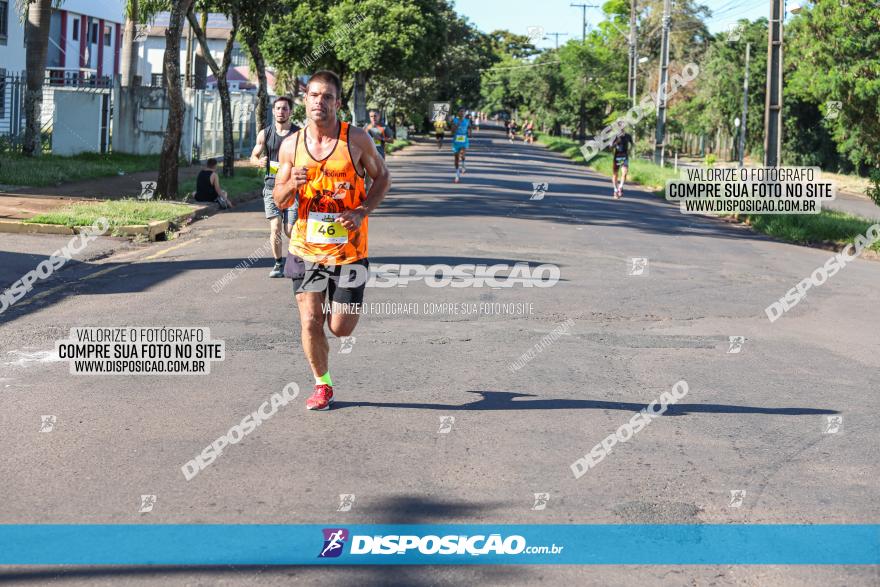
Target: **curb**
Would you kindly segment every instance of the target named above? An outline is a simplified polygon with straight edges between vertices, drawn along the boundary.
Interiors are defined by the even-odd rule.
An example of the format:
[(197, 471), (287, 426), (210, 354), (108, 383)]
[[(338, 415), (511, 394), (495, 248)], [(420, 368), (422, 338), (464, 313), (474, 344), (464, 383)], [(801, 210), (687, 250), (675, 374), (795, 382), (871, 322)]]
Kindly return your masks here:
[[(110, 235), (114, 232), (119, 236), (128, 237), (145, 236), (151, 241), (155, 241), (168, 230), (172, 225), (177, 226), (188, 224), (198, 214), (203, 213), (212, 206), (201, 206), (194, 207), (190, 204), (186, 204), (192, 207), (190, 211), (171, 220), (165, 221), (156, 221), (143, 225), (129, 225), (112, 227), (103, 233), (104, 237)], [(0, 219), (0, 233), (33, 234), (49, 234), (72, 235), (78, 234), (89, 227), (73, 227), (51, 224), (27, 223), (15, 220)]]

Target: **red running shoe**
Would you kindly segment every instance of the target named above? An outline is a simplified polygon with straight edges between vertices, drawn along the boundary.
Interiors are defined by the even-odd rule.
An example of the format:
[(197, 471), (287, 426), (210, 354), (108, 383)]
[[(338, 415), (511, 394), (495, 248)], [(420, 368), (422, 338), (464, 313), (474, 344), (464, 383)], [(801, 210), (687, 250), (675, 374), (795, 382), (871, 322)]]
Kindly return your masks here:
[(333, 401), (333, 388), (327, 384), (315, 385), (315, 391), (313, 395), (309, 397), (306, 403), (307, 410), (325, 411), (330, 409), (330, 405)]

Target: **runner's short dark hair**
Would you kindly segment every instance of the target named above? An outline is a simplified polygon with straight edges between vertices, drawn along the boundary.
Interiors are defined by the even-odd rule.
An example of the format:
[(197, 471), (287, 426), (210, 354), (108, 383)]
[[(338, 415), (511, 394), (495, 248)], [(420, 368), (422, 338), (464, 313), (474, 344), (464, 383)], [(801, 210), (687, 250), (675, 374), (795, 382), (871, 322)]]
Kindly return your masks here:
[(278, 96), (273, 102), (272, 104), (273, 108), (279, 102), (283, 101), (287, 102), (290, 109), (292, 110), (293, 108), (293, 102), (291, 98), (287, 96)]
[(313, 74), (309, 79), (307, 83), (307, 87), (314, 81), (333, 85), (336, 90), (336, 98), (341, 99), (342, 88), (339, 76), (333, 72), (328, 70), (322, 70)]
[(206, 166), (210, 168), (210, 167), (214, 167), (216, 166), (218, 162), (216, 158), (208, 158), (206, 162)]

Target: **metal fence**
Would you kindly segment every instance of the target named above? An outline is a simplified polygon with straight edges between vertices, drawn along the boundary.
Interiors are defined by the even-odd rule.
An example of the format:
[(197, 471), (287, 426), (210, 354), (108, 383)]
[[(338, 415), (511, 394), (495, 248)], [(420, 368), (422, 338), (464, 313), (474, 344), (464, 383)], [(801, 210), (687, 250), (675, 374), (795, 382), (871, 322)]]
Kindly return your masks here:
[[(191, 148), (192, 160), (196, 161), (214, 157), (219, 158), (223, 156), (223, 127), (220, 94), (215, 90), (195, 90), (190, 112), (193, 122), (192, 144)], [(247, 92), (231, 92), (230, 96), (233, 127), (233, 141), (236, 158), (248, 157), (256, 142), (256, 111), (257, 97), (255, 93)]]
[[(118, 92), (125, 91), (112, 78), (91, 76), (86, 72), (53, 70), (49, 69), (44, 80), (41, 125), (45, 150), (51, 151), (55, 124), (66, 124), (64, 115), (54, 116), (57, 92), (101, 94), (100, 139), (87, 150), (98, 152), (113, 152), (113, 112), (119, 99)], [(196, 161), (212, 157), (219, 158), (223, 156), (223, 128), (220, 96), (218, 90), (195, 90), (188, 96), (185, 116), (189, 117), (192, 131), (188, 136), (190, 144), (182, 144), (182, 155)], [(0, 150), (20, 150), (23, 141), (25, 128), (24, 97), (26, 89), (25, 73), (6, 73), (0, 70)], [(230, 93), (234, 149), (237, 158), (248, 156), (256, 142), (256, 112), (257, 96), (254, 92), (240, 91)]]
[[(56, 96), (58, 92), (93, 94), (102, 95), (101, 138), (99, 152), (109, 151), (110, 121), (112, 109), (112, 78), (91, 76), (87, 72), (47, 69), (44, 80), (40, 124), (44, 142), (44, 149), (51, 150), (55, 118)], [(25, 120), (24, 98), (27, 86), (25, 73), (0, 73), (0, 131), (0, 149), (19, 150), (23, 141), (25, 129)]]

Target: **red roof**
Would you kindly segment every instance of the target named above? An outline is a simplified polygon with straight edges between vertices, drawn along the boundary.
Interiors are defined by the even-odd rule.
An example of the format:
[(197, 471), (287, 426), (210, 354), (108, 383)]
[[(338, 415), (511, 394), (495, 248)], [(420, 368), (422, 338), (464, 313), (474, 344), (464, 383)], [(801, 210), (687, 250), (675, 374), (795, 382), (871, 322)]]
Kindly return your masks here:
[[(239, 82), (240, 89), (256, 89), (258, 86), (258, 80), (255, 72), (252, 77), (248, 66), (231, 66), (227, 72), (226, 80), (232, 82)], [(268, 87), (271, 92), (274, 88), (276, 80), (273, 72), (267, 69), (266, 74)], [(216, 79), (213, 75), (209, 75), (207, 79), (207, 83), (216, 83)]]

